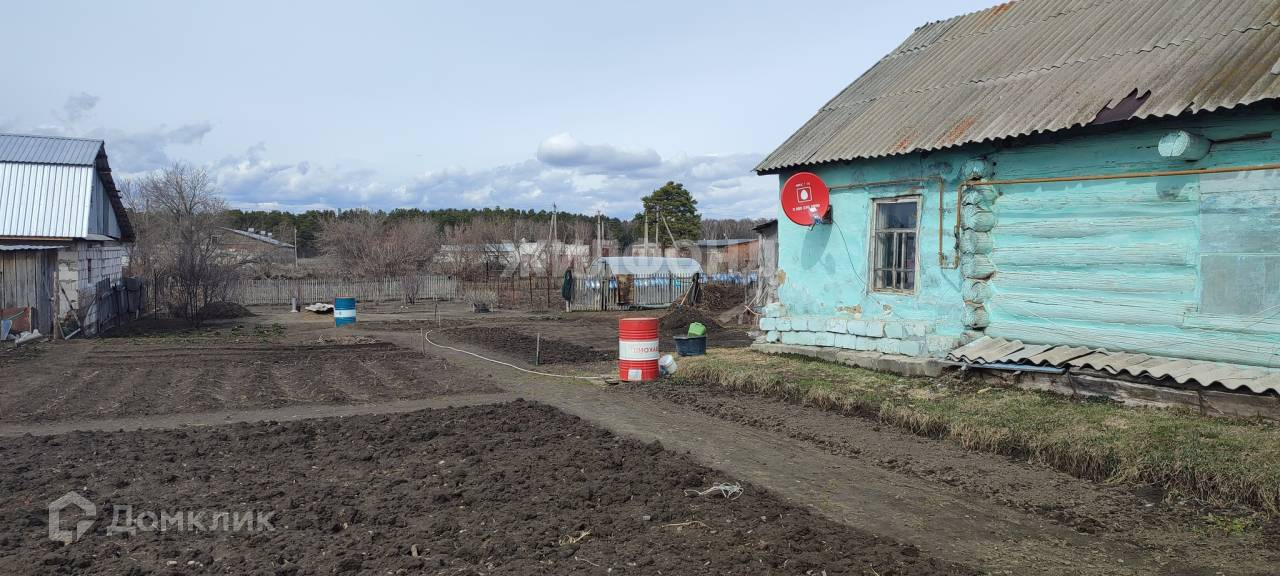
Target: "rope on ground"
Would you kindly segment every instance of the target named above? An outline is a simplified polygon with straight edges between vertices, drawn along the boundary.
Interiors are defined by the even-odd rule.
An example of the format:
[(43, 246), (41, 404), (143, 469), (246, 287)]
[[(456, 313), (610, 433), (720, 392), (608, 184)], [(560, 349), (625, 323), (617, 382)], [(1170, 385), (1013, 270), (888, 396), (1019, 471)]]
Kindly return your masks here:
[(743, 490), (740, 484), (718, 483), (704, 490), (690, 489), (684, 489), (686, 495), (699, 497), (714, 493), (720, 493), (723, 497), (732, 499), (741, 495)]
[(600, 381), (604, 379), (599, 376), (581, 376), (550, 373), (531, 370), (509, 363), (489, 358), (473, 352), (466, 350), (436, 343), (429, 338), (430, 332), (425, 332), (423, 336), (424, 341), (436, 347), (465, 354), (490, 362), (506, 366), (523, 372), (537, 375), (562, 378)]

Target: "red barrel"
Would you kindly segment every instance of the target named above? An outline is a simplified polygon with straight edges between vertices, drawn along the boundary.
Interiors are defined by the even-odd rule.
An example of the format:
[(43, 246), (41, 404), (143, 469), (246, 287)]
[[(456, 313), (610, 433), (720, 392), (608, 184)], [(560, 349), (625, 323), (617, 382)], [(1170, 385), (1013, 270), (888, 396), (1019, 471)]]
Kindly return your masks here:
[(655, 318), (625, 318), (619, 320), (619, 378), (623, 381), (649, 381), (657, 379), (659, 372), (659, 321)]

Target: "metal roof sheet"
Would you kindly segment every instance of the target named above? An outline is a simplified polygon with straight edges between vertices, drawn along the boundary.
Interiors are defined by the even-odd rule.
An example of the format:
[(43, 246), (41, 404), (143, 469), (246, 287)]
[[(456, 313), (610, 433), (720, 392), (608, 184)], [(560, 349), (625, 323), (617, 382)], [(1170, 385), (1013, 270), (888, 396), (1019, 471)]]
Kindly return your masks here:
[(10, 245), (0, 244), (0, 251), (20, 251), (43, 250), (57, 250), (64, 246), (54, 245), (36, 245), (24, 244)]
[(1159, 380), (1168, 378), (1180, 384), (1192, 382), (1205, 387), (1218, 384), (1230, 390), (1237, 390), (1242, 387), (1254, 393), (1280, 392), (1280, 371), (1250, 366), (1122, 352), (1111, 352), (1106, 350), (1064, 346), (1025, 345), (1020, 341), (985, 336), (951, 352), (947, 358), (973, 364), (1006, 363), (1040, 365), (1052, 357), (1059, 362), (1048, 361), (1050, 365), (1068, 368), (1088, 368), (1116, 375), (1124, 374), (1136, 377), (1146, 377)]
[(8, 162), (94, 166), (99, 153), (105, 147), (102, 140), (0, 133), (0, 162)]
[(280, 247), (293, 248), (293, 245), (263, 234), (230, 228), (223, 227), (222, 229), (255, 240)]
[(94, 186), (95, 170), (89, 166), (0, 162), (0, 235), (28, 237), (77, 238), (88, 235)]
[(1071, 128), (1100, 121), (1099, 113), (1123, 103), (1107, 120), (1166, 116), (1230, 108), (1280, 96), (1280, 0), (1021, 0), (923, 26), (840, 93), (755, 168), (765, 173), (800, 165), (893, 155)]
[(755, 239), (706, 239), (696, 241), (696, 246), (707, 247), (724, 247), (750, 243), (756, 241)]

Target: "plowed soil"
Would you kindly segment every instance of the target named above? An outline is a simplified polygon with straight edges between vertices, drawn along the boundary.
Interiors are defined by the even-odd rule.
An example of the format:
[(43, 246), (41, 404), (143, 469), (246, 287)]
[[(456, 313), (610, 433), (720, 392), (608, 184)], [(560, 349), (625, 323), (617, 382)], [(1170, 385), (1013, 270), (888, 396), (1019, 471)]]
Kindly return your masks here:
[(532, 334), (509, 327), (483, 326), (472, 326), (445, 330), (447, 335), (475, 345), (532, 363), (538, 350), (541, 364), (569, 364), (605, 361), (616, 358), (616, 344), (611, 348), (605, 349), (587, 346), (543, 335), (540, 342), (536, 331)]
[(428, 331), (433, 340), (443, 340), (481, 353), (492, 352), (513, 360), (532, 365), (537, 344), (537, 334), (541, 333), (541, 364), (579, 364), (616, 362), (618, 350), (618, 319), (626, 317), (661, 316), (659, 348), (664, 352), (675, 352), (674, 336), (686, 334), (690, 322), (701, 321), (708, 327), (708, 348), (749, 346), (752, 340), (743, 326), (723, 326), (713, 314), (685, 306), (674, 309), (638, 312), (577, 312), (558, 315), (530, 315), (522, 318), (492, 317), (477, 319), (473, 317), (444, 319), (439, 324), (428, 321), (367, 321), (358, 324), (358, 330), (376, 333)]
[(425, 396), (498, 391), (482, 379), (464, 377), (443, 360), (362, 336), (308, 337), (307, 341), (289, 340), (276, 332), (240, 335), (227, 330), (208, 330), (179, 337), (115, 338), (47, 344), (0, 359), (6, 377), (0, 380), (0, 422), (35, 422), (279, 407), (309, 404), (348, 404), (419, 398)]
[[(655, 445), (624, 439), (544, 405), (519, 401), (507, 404), (385, 415), (177, 430), (13, 438), (0, 441), (0, 561), (2, 574), (521, 574), (978, 574), (976, 570), (924, 557), (918, 549), (841, 525), (788, 505), (748, 483), (737, 498), (690, 495), (687, 491), (734, 480)], [(270, 513), (274, 531), (145, 531), (129, 537), (107, 533), (115, 505), (130, 505), (135, 515), (148, 511), (253, 511)], [(47, 539), (46, 504), (74, 489), (99, 509), (87, 534), (67, 547)]]

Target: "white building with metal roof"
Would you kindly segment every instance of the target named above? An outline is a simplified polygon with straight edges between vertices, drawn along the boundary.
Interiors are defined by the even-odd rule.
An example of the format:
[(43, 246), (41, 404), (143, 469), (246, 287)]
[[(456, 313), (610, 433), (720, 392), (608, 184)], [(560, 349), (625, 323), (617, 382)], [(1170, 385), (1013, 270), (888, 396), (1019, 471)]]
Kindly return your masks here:
[(53, 333), (55, 319), (71, 316), (83, 320), (86, 333), (93, 333), (115, 314), (115, 292), (120, 290), (123, 264), (127, 259), (127, 246), (133, 239), (133, 231), (111, 173), (103, 140), (30, 135), (0, 134), (0, 308), (5, 318), (17, 315), (45, 333)]

